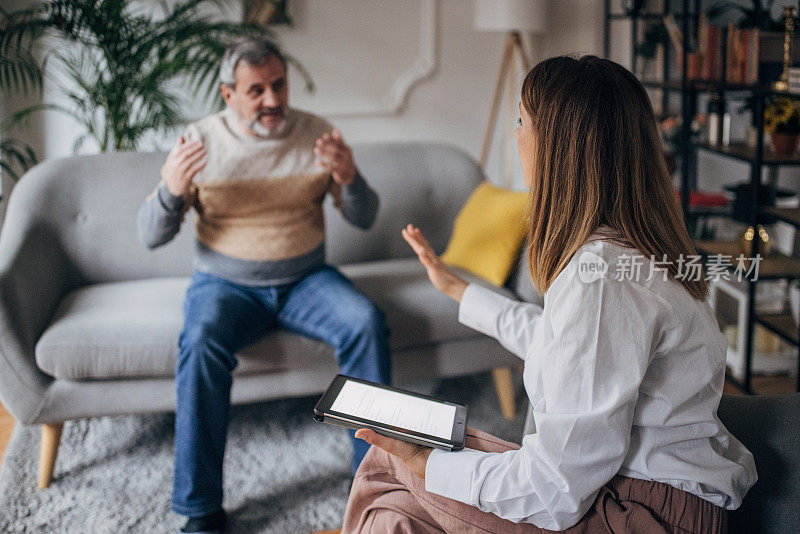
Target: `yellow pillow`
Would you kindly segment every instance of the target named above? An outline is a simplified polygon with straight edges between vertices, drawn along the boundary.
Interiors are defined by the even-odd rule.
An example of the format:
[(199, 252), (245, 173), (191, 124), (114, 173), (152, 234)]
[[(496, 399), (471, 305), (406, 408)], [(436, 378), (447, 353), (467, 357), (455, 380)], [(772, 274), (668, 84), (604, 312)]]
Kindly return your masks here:
[(502, 286), (516, 264), (525, 235), (525, 228), (523, 218), (527, 202), (527, 193), (507, 190), (496, 187), (488, 182), (483, 182), (474, 191), (456, 218), (452, 235), (447, 248), (441, 258), (447, 264), (464, 269), (498, 286)]

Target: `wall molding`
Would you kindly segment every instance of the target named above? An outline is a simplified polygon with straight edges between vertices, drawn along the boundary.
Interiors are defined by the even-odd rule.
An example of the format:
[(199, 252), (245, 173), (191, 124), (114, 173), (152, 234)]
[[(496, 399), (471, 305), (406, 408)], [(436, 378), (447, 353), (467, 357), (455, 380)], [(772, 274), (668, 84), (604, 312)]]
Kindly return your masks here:
[(423, 0), (420, 9), (420, 51), (411, 68), (400, 75), (391, 89), (391, 93), (385, 97), (383, 113), (399, 113), (405, 106), (412, 90), (417, 84), (430, 76), (436, 71), (438, 64), (437, 44), (438, 14), (437, 0)]
[(365, 99), (346, 99), (335, 104), (320, 105), (315, 107), (315, 112), (328, 117), (351, 117), (385, 115), (397, 115), (404, 109), (415, 86), (435, 73), (438, 67), (438, 0), (419, 0), (419, 40), (417, 53), (408, 69), (400, 72), (397, 78), (392, 85), (384, 94), (377, 98)]

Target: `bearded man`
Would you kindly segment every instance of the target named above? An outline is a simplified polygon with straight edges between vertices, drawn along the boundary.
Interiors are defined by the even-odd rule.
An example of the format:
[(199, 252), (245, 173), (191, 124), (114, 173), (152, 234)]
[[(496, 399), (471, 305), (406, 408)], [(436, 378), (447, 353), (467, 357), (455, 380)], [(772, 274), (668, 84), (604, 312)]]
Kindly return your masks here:
[[(180, 336), (176, 378), (175, 470), (171, 509), (189, 518), (181, 532), (223, 532), (226, 521), (223, 502), (222, 470), (230, 406), (230, 391), (237, 352), (276, 326), (333, 345), (342, 374), (385, 384), (391, 382), (388, 332), (383, 314), (336, 269), (325, 263), (323, 201), (329, 193), (347, 221), (363, 229), (369, 228), (377, 215), (378, 197), (357, 170), (351, 151), (338, 130), (318, 116), (289, 107), (286, 62), (278, 47), (264, 38), (247, 37), (237, 40), (226, 50), (220, 69), (220, 89), (227, 109), (190, 124), (166, 159), (161, 171), (161, 182), (140, 208), (138, 221), (141, 238), (150, 249), (166, 243), (178, 233), (186, 211), (195, 208), (196, 245), (193, 274), (184, 304), (185, 322)], [(369, 445), (354, 438), (353, 473), (357, 468)]]

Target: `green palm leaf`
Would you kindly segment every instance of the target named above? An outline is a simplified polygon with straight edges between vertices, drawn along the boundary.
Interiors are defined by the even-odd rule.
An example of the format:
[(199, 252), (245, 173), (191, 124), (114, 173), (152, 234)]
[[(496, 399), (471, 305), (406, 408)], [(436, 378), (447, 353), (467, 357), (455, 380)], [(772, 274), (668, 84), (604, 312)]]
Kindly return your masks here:
[(26, 50), (22, 50), (10, 55), (4, 55), (0, 56), (0, 87), (19, 92), (26, 93), (33, 91), (41, 95), (43, 83), (42, 73), (38, 63), (30, 52)]
[(0, 169), (8, 175), (12, 180), (17, 181), (22, 173), (37, 163), (37, 159), (33, 150), (26, 144), (16, 140), (10, 139), (0, 141)]
[[(50, 0), (13, 13), (0, 10), (3, 22), (0, 34), (0, 86), (22, 90), (41, 86), (41, 65), (35, 61), (33, 51), (40, 45), (45, 56), (57, 68), (47, 69), (48, 75), (63, 86), (73, 88), (65, 91), (69, 106), (42, 104), (24, 109), (12, 115), (9, 122), (16, 125), (42, 109), (55, 109), (69, 114), (81, 124), (86, 139), (93, 139), (102, 150), (137, 149), (146, 137), (180, 127), (182, 95), (175, 94), (177, 80), (184, 80), (193, 94), (204, 97), (206, 104), (221, 106), (218, 90), (218, 67), (226, 47), (234, 38), (248, 34), (275, 36), (258, 25), (214, 20), (207, 14), (209, 6), (223, 10), (229, 7), (224, 0), (187, 0), (170, 8), (166, 2), (161, 2), (162, 16), (156, 16), (151, 9), (136, 8), (129, 0)], [(294, 57), (288, 57), (287, 61), (298, 69), (310, 90), (314, 88), (309, 75)], [(57, 38), (61, 45), (48, 45), (45, 36)], [(80, 136), (74, 147), (79, 147), (85, 140)]]

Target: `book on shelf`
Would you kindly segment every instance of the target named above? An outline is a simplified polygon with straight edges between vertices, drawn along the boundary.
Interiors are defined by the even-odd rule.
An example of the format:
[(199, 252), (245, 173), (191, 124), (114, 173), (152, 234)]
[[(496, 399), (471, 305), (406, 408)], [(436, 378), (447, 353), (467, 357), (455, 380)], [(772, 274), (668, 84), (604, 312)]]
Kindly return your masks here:
[[(712, 81), (724, 81), (731, 84), (765, 84), (779, 79), (783, 69), (783, 55), (784, 33), (764, 31), (757, 28), (738, 28), (732, 23), (726, 26), (710, 25), (702, 12), (698, 19), (697, 38), (697, 49), (694, 53), (698, 55), (700, 65), (696, 77)], [(673, 16), (667, 15), (663, 20), (677, 53), (682, 50), (682, 36)], [(792, 64), (800, 63), (800, 46), (793, 46), (791, 60)]]
[(757, 71), (752, 68), (755, 56), (751, 50), (751, 46), (756, 40), (758, 29), (753, 30), (749, 28), (736, 28), (733, 24), (729, 24), (727, 32), (726, 77), (727, 82), (733, 84), (751, 84), (757, 82)]
[(676, 51), (676, 57), (682, 57), (683, 53), (683, 36), (673, 14), (670, 13), (663, 16), (663, 22), (669, 36)]
[[(689, 194), (688, 204), (692, 208), (722, 208), (729, 207), (731, 203), (729, 196), (723, 193), (698, 190), (692, 190)], [(680, 191), (676, 190), (675, 195), (676, 201), (680, 202), (681, 196)]]

